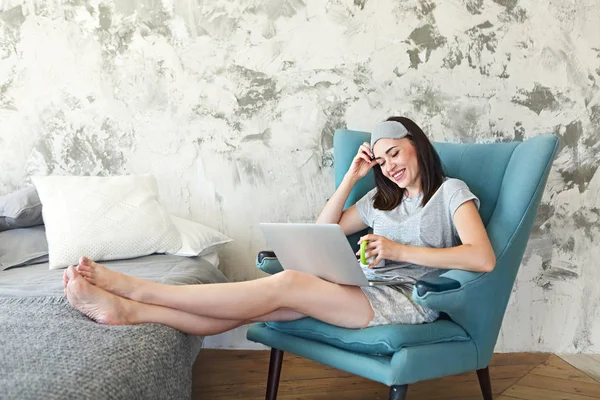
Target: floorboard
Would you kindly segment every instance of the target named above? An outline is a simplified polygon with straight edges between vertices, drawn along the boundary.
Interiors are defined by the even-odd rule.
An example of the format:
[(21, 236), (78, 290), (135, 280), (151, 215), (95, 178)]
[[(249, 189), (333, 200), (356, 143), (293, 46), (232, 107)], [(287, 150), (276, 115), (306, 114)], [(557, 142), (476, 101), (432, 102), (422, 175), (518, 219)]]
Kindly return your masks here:
[[(600, 383), (556, 355), (536, 353), (495, 354), (490, 364), (493, 391), (495, 400), (581, 400), (600, 399)], [(264, 399), (270, 351), (220, 350), (203, 349), (196, 360), (193, 373), (193, 400), (220, 400), (231, 399), (260, 400)], [(378, 399), (387, 400), (389, 390), (388, 386), (291, 354), (285, 353), (278, 395), (278, 400), (327, 400), (337, 398), (349, 400)], [(481, 395), (475, 371), (417, 383), (409, 386), (407, 400), (481, 400)]]

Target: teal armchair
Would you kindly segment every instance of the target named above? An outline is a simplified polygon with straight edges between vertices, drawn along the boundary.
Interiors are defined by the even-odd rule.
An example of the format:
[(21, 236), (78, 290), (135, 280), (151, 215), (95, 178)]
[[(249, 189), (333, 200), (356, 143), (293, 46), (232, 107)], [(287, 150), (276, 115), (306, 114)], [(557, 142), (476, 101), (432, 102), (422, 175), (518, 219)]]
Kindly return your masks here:
[[(554, 135), (540, 135), (522, 142), (479, 144), (434, 143), (447, 175), (464, 180), (481, 202), (480, 212), (497, 258), (496, 268), (491, 273), (479, 273), (457, 270), (439, 270), (422, 278), (414, 288), (413, 297), (416, 302), (440, 312), (440, 319), (428, 324), (378, 326), (361, 329), (344, 329), (310, 318), (287, 322), (255, 323), (248, 330), (247, 339), (272, 347), (266, 398), (276, 399), (284, 350), (390, 386), (390, 399), (405, 399), (408, 385), (420, 381), (476, 370), (484, 399), (491, 400), (492, 395), (488, 365), (491, 359), (517, 272), (519, 268), (558, 145), (558, 138)], [(369, 141), (370, 133), (338, 129), (334, 136), (335, 182), (339, 185), (361, 143)], [(371, 172), (357, 184), (347, 200), (346, 208), (353, 204), (373, 187), (374, 181)], [(256, 265), (268, 273), (275, 273), (282, 270), (273, 252), (259, 252)], [(348, 240), (355, 250), (358, 233)]]

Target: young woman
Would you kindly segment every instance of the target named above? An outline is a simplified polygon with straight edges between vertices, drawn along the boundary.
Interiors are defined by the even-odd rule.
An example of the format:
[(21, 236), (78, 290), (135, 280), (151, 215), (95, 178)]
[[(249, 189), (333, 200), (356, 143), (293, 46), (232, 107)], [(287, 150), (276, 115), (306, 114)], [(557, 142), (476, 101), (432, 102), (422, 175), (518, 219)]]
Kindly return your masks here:
[[(402, 117), (392, 117), (374, 128), (370, 143), (362, 144), (341, 184), (322, 211), (316, 223), (338, 223), (347, 236), (371, 226), (373, 233), (360, 238), (368, 241), (366, 257), (372, 257), (373, 272), (406, 276), (417, 279), (435, 268), (489, 272), (495, 267), (495, 256), (478, 212), (479, 201), (462, 181), (444, 177), (440, 160), (429, 140), (413, 121)], [(422, 307), (412, 301), (410, 287), (396, 286), (360, 287), (339, 285), (304, 273), (287, 270), (266, 278), (243, 282), (178, 286), (165, 285), (118, 273), (83, 257), (77, 267), (70, 266), (64, 273), (64, 286), (69, 302), (81, 312), (100, 323), (114, 325), (148, 323), (161, 323), (193, 335), (210, 335), (220, 333), (251, 322), (295, 320), (307, 316), (341, 327), (356, 328), (395, 323), (412, 324), (431, 322), (437, 318), (437, 313)], [(377, 187), (344, 212), (343, 206), (354, 185), (373, 168)]]

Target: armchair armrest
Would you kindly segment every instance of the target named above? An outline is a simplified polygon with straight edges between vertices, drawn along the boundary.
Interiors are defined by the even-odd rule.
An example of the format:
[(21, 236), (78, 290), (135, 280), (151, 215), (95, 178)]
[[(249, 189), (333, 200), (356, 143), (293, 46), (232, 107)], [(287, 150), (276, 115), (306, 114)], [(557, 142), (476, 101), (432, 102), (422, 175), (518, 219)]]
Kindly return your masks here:
[(429, 292), (437, 292), (435, 293), (461, 288), (461, 283), (453, 279), (438, 275), (428, 274), (420, 279), (415, 285), (418, 296), (422, 296)]
[(282, 271), (283, 269), (278, 259), (274, 252), (270, 251), (259, 251), (256, 261), (256, 266), (260, 269), (269, 274), (274, 274)]
[(482, 273), (462, 270), (450, 270), (441, 274), (434, 272), (423, 277), (417, 282), (413, 291), (413, 298), (419, 303), (437, 311), (446, 311), (453, 308), (454, 302), (459, 301), (464, 295), (465, 288), (477, 282), (486, 274)]

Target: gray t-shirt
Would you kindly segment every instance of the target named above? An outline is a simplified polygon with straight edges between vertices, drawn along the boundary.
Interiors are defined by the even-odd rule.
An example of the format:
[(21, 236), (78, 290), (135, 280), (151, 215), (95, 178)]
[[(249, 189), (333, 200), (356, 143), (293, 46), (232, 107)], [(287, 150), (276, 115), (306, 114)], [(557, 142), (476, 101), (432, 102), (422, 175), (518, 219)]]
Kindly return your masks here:
[[(425, 206), (421, 206), (423, 193), (414, 198), (405, 197), (399, 206), (389, 211), (378, 210), (373, 207), (373, 199), (376, 189), (370, 191), (356, 203), (356, 207), (363, 222), (371, 228), (374, 234), (383, 236), (389, 239), (406, 245), (436, 248), (446, 248), (456, 246), (461, 244), (453, 219), (454, 214), (458, 207), (467, 201), (474, 200), (478, 209), (480, 204), (478, 199), (462, 180), (447, 177)], [(375, 267), (374, 272), (380, 274), (409, 277), (417, 279), (436, 268), (401, 262), (386, 260)]]

